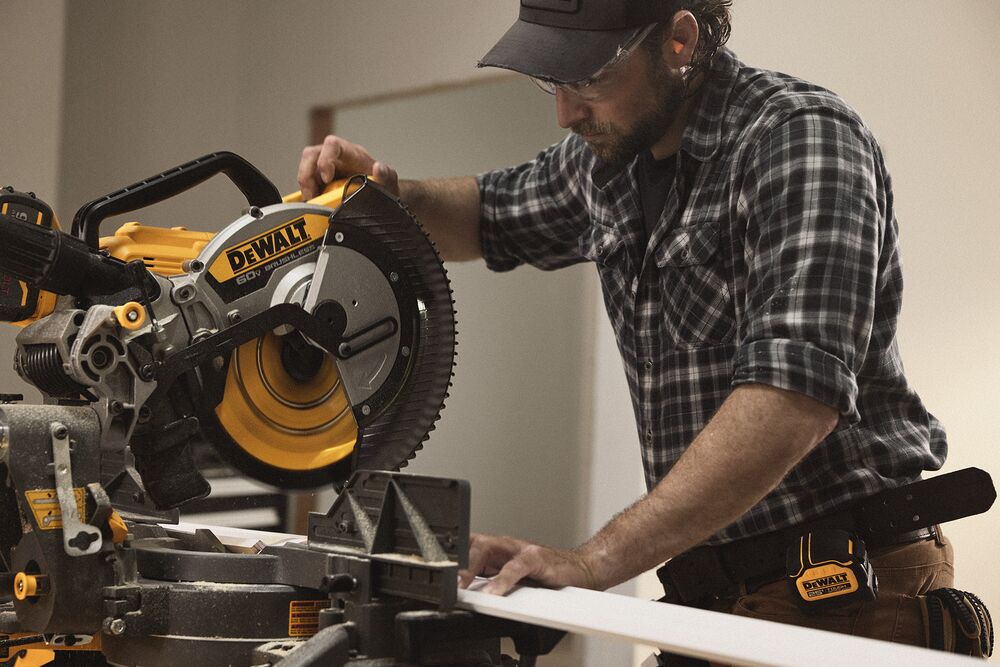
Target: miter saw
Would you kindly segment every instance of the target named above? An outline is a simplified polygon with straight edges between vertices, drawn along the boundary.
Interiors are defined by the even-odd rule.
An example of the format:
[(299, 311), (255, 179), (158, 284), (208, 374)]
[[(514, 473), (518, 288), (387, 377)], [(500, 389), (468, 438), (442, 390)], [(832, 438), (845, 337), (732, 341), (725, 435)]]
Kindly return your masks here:
[[(455, 319), (448, 279), (433, 244), (399, 200), (371, 179), (359, 176), (336, 183), (317, 199), (283, 198), (267, 178), (236, 154), (221, 152), (202, 157), (96, 200), (79, 209), (69, 234), (61, 232), (52, 210), (31, 193), (0, 190), (0, 317), (19, 326), (15, 370), (45, 396), (43, 405), (25, 405), (15, 396), (0, 396), (0, 550), (6, 569), (0, 588), (12, 602), (0, 614), (0, 664), (12, 664), (22, 649), (55, 648), (57, 663), (132, 665), (284, 665), (501, 664), (497, 637), (513, 636), (522, 655), (544, 654), (559, 638), (543, 631), (453, 610), (457, 571), (468, 559), (468, 483), (384, 472), (404, 467), (433, 428), (447, 395), (454, 361)], [(210, 442), (226, 461), (257, 480), (288, 490), (334, 484), (342, 491), (328, 513), (311, 515), (308, 537), (292, 543), (226, 541), (217, 531), (174, 528), (178, 507), (211, 491), (190, 453), (195, 442)], [(228, 177), (248, 200), (244, 214), (217, 234), (126, 224), (104, 240), (99, 234), (102, 221), (170, 198), (220, 173)]]

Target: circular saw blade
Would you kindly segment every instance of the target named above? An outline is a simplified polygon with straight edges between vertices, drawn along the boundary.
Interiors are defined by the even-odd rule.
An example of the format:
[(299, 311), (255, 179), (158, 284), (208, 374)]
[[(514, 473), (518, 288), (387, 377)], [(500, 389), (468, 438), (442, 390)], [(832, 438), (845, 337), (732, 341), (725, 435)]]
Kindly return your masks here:
[(242, 345), (230, 358), (222, 402), (202, 418), (203, 431), (227, 460), (251, 477), (282, 488), (305, 488), (344, 482), (356, 469), (400, 469), (421, 447), (442, 411), (452, 375), (455, 355), (455, 321), (452, 294), (445, 269), (436, 250), (425, 231), (399, 200), (377, 185), (365, 179), (334, 213), (330, 223), (356, 229), (377, 244), (383, 272), (412, 302), (398, 311), (411, 321), (401, 323), (400, 330), (406, 334), (399, 347), (405, 349), (405, 365), (391, 375), (364, 406), (351, 404), (334, 359), (327, 353), (311, 378), (294, 377), (282, 363), (282, 338), (272, 333)]
[(434, 245), (416, 219), (399, 199), (368, 180), (365, 186), (353, 194), (337, 212), (335, 218), (358, 227), (377, 238), (394, 259), (402, 281), (413, 295), (417, 305), (412, 361), (406, 378), (395, 397), (371, 420), (363, 424), (356, 449), (355, 469), (395, 470), (405, 466), (422, 446), (438, 418), (448, 395), (455, 362), (456, 326), (453, 296), (446, 270)]

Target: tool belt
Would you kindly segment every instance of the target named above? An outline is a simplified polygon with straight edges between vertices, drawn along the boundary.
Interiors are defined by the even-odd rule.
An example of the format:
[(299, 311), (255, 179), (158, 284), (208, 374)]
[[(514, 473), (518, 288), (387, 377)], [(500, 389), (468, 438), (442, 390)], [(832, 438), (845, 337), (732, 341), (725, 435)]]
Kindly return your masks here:
[(989, 509), (997, 495), (989, 474), (973, 467), (963, 470), (881, 492), (858, 502), (846, 509), (788, 528), (722, 545), (698, 547), (674, 558), (658, 570), (657, 574), (666, 591), (662, 601), (690, 606), (705, 607), (715, 598), (732, 597), (785, 577), (787, 548), (804, 533), (825, 529), (840, 529), (854, 534), (864, 541), (869, 552), (891, 546), (936, 537), (936, 524), (984, 512)]

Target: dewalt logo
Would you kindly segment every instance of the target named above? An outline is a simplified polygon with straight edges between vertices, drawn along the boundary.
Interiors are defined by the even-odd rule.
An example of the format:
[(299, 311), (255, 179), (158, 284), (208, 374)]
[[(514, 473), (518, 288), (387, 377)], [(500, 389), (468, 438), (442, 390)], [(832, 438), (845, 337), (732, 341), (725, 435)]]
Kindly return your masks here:
[(275, 227), (255, 237), (226, 249), (211, 266), (209, 270), (213, 277), (221, 283), (244, 274), (254, 269), (262, 269), (267, 272), (273, 261), (322, 238), (328, 225), (326, 216), (309, 214)]
[(281, 227), (270, 231), (263, 235), (234, 248), (226, 250), (226, 256), (235, 275), (239, 273), (244, 269), (251, 267), (260, 262), (281, 254), (285, 251), (299, 246), (312, 238), (307, 232), (304, 218), (300, 218)]
[(850, 593), (858, 589), (858, 583), (852, 571), (835, 566), (828, 565), (823, 567), (807, 570), (802, 577), (795, 582), (801, 596), (807, 600), (838, 596)]

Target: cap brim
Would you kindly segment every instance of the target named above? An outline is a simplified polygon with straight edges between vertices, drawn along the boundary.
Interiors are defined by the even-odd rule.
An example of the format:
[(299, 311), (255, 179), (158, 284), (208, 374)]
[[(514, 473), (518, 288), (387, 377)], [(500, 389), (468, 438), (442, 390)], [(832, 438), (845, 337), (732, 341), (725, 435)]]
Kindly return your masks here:
[(497, 67), (560, 83), (569, 83), (583, 80), (595, 74), (616, 55), (620, 46), (627, 43), (643, 26), (610, 31), (577, 30), (539, 25), (518, 20), (487, 54), (478, 63), (478, 67)]

